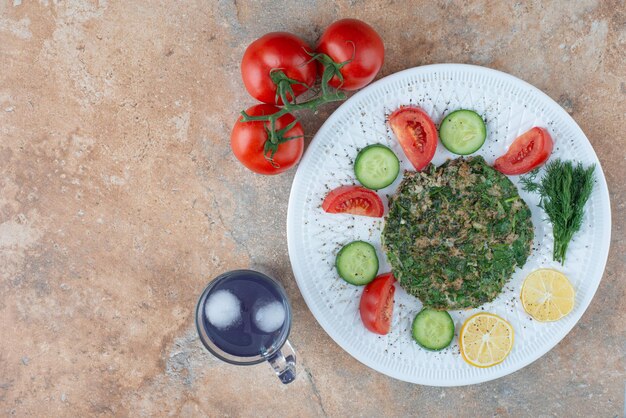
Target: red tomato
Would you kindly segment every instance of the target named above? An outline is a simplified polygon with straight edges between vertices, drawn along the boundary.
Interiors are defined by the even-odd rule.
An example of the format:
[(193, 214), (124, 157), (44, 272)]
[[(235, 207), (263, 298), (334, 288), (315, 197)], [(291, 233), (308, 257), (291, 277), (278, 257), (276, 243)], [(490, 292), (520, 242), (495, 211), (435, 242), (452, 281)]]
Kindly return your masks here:
[[(292, 34), (284, 32), (274, 32), (266, 34), (249, 45), (244, 54), (241, 65), (241, 70), (243, 81), (248, 92), (256, 99), (265, 103), (274, 104), (283, 104), (281, 99), (276, 100), (277, 88), (269, 73), (275, 69), (280, 69), (290, 78), (311, 86), (315, 83), (317, 72), (317, 65), (306, 52), (311, 52), (311, 48), (300, 38)], [(308, 87), (293, 83), (292, 88), (296, 96), (306, 91)], [(292, 99), (289, 94), (288, 99)]]
[[(231, 132), (231, 148), (237, 159), (245, 166), (256, 173), (273, 175), (280, 173), (294, 166), (301, 159), (304, 144), (302, 127), (299, 122), (285, 134), (285, 137), (299, 136), (299, 138), (292, 139), (278, 145), (278, 149), (273, 158), (274, 165), (265, 157), (264, 148), (268, 135), (266, 127), (269, 128), (269, 123), (262, 121), (242, 122), (240, 116)], [(281, 110), (273, 105), (263, 104), (258, 104), (245, 111), (250, 116), (271, 115)], [(279, 118), (276, 122), (276, 130), (283, 129), (296, 119), (288, 113)]]
[(384, 212), (384, 207), (382, 201), (378, 195), (373, 191), (360, 186), (342, 186), (333, 190), (327, 195), (322, 204), (322, 209), (328, 213), (345, 213), (364, 216), (375, 217), (382, 217)]
[(396, 281), (392, 273), (387, 273), (378, 276), (364, 288), (360, 303), (360, 313), (362, 321), (366, 328), (371, 331), (378, 334), (384, 335), (389, 332), (391, 323), (393, 308), (393, 299), (395, 291), (394, 283)]
[(353, 60), (339, 70), (344, 78), (343, 83), (335, 76), (329, 81), (331, 86), (345, 90), (358, 90), (371, 82), (382, 67), (384, 59), (384, 45), (382, 39), (374, 29), (364, 22), (354, 19), (344, 19), (335, 22), (327, 28), (320, 39), (316, 51), (327, 55), (337, 63)]
[(398, 109), (391, 114), (388, 119), (392, 130), (400, 143), (407, 157), (417, 171), (421, 170), (430, 163), (437, 149), (438, 134), (435, 125), (428, 115), (418, 107), (406, 106)]
[(526, 173), (541, 165), (547, 161), (553, 149), (553, 141), (549, 133), (544, 128), (534, 127), (523, 134), (514, 141), (506, 153), (495, 161), (494, 168), (504, 174), (511, 175), (517, 175)]

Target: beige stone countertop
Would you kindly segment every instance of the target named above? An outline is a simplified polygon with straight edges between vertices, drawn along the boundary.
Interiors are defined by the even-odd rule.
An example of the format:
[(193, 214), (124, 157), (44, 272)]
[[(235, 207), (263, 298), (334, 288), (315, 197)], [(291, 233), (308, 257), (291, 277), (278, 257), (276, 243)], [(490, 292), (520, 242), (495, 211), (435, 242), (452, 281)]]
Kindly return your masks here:
[[(0, 416), (333, 416), (577, 416), (618, 417), (624, 414), (626, 327), (626, 4), (622, 1), (365, 1), (355, 0), (243, 1), (0, 0)], [(253, 174), (237, 162), (229, 148), (230, 131), (239, 110), (254, 104), (240, 81), (239, 64), (246, 45), (266, 32), (286, 29), (314, 44), (326, 25), (342, 17), (355, 17), (370, 23), (386, 43), (386, 61), (378, 78), (414, 66), (448, 62), (471, 63), (505, 71), (540, 88), (565, 108), (586, 133), (601, 161), (610, 189), (613, 226), (608, 264), (596, 296), (577, 326), (549, 353), (517, 373), (483, 384), (454, 388), (426, 387), (397, 381), (364, 366), (335, 344), (317, 323), (304, 302), (293, 277), (288, 257), (285, 226), (288, 196), (295, 169), (273, 178)], [(267, 364), (241, 368), (216, 361), (198, 342), (193, 320), (196, 299), (209, 280), (225, 270), (252, 266), (267, 269), (285, 285), (295, 311), (291, 339), (299, 354), (297, 381), (282, 386)], [(302, 116), (308, 141), (337, 105), (327, 105), (316, 115)]]

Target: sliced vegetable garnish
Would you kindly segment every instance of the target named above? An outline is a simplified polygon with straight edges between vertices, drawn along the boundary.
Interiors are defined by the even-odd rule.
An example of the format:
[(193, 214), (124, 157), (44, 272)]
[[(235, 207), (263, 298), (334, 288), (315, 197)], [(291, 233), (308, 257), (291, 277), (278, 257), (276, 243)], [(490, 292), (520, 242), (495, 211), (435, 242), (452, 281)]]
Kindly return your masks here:
[(426, 113), (422, 109), (412, 106), (406, 106), (398, 109), (391, 114), (388, 119), (392, 130), (400, 143), (405, 154), (416, 170), (420, 171), (430, 163), (436, 151), (438, 134), (434, 123)]
[(394, 284), (396, 281), (392, 273), (386, 273), (376, 277), (373, 281), (366, 285), (361, 297), (359, 310), (362, 321), (365, 327), (372, 332), (383, 335), (387, 334), (390, 329), (393, 310), (394, 297), (395, 289)]
[(481, 116), (471, 110), (462, 109), (453, 112), (444, 117), (439, 129), (439, 136), (444, 146), (450, 151), (456, 154), (465, 155), (470, 154), (478, 150), (484, 143), (487, 135), (486, 126)]
[(379, 263), (375, 248), (369, 243), (362, 241), (354, 241), (343, 247), (339, 252), (336, 258), (336, 266), (339, 276), (347, 282), (354, 285), (364, 285), (369, 283), (375, 278), (378, 271)]
[(412, 335), (415, 341), (421, 346), (429, 350), (437, 351), (441, 350), (450, 345), (453, 339), (455, 330), (454, 323), (449, 313), (445, 311), (441, 311), (425, 308), (418, 313), (413, 321), (412, 330)]
[(509, 148), (505, 155), (498, 158), (494, 164), (494, 168), (504, 174), (511, 175), (517, 175), (526, 173), (541, 165), (547, 161), (553, 149), (553, 141), (547, 130), (538, 127), (534, 127), (517, 138)]
[(360, 186), (342, 186), (333, 190), (327, 195), (322, 204), (323, 210), (328, 213), (344, 213), (348, 214), (372, 217), (382, 217), (384, 212), (384, 206), (382, 201), (378, 195), (373, 191)]
[(392, 150), (385, 146), (380, 144), (374, 144), (363, 148), (358, 154), (355, 161), (354, 168), (356, 177), (362, 185), (370, 189), (377, 190), (387, 187), (397, 178), (400, 170), (399, 160)]

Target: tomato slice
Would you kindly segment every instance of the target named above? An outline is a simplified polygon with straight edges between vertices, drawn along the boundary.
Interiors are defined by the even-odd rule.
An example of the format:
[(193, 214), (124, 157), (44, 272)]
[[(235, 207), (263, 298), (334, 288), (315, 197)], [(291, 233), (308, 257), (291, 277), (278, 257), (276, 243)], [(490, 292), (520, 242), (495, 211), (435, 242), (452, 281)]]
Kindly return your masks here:
[(376, 217), (382, 217), (384, 212), (384, 206), (379, 196), (373, 191), (360, 186), (342, 186), (333, 190), (327, 195), (322, 204), (322, 209), (328, 213), (344, 213), (363, 216)]
[(511, 175), (517, 175), (526, 173), (541, 165), (547, 161), (553, 149), (553, 141), (550, 135), (545, 128), (534, 127), (523, 134), (516, 139), (509, 148), (505, 155), (502, 156), (495, 160), (494, 168), (504, 174)]
[(391, 114), (388, 119), (392, 130), (400, 143), (407, 157), (417, 171), (421, 170), (430, 163), (435, 154), (437, 146), (438, 136), (437, 130), (434, 123), (426, 113), (422, 109), (412, 106), (406, 106), (398, 109)]
[(390, 329), (393, 310), (393, 306), (395, 289), (394, 284), (396, 280), (391, 272), (377, 276), (372, 282), (365, 286), (361, 299), (359, 308), (362, 321), (366, 328), (371, 331), (378, 334), (384, 335), (388, 333)]

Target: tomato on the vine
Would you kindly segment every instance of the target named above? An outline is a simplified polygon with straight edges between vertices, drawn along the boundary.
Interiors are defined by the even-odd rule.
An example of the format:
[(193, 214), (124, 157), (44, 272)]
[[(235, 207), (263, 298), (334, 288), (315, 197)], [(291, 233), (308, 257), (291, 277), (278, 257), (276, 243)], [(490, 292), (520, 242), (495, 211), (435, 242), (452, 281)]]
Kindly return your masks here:
[[(384, 57), (384, 45), (379, 35), (366, 23), (353, 19), (344, 19), (331, 24), (321, 37), (317, 51), (313, 52), (303, 40), (292, 34), (284, 32), (268, 33), (250, 44), (245, 51), (241, 64), (242, 77), (247, 90), (254, 98), (266, 104), (254, 106), (242, 113), (231, 132), (231, 148), (239, 161), (253, 171), (263, 174), (277, 174), (290, 168), (300, 160), (303, 150), (303, 129), (291, 113), (303, 109), (316, 110), (322, 104), (344, 100), (346, 96), (345, 90), (354, 90), (363, 87), (372, 81), (382, 66)], [(366, 208), (365, 200), (357, 198), (344, 202), (334, 202), (333, 210), (369, 215), (381, 212), (379, 207)], [(303, 101), (296, 101), (297, 96), (309, 90), (312, 96)], [(321, 83), (315, 87), (319, 67), (323, 69)]]
[[(243, 122), (240, 115), (231, 133), (231, 148), (237, 159), (245, 166), (256, 173), (272, 175), (280, 173), (294, 166), (301, 158), (303, 151), (304, 141), (303, 137), (304, 133), (301, 125), (298, 121), (289, 129), (282, 133), (282, 137), (286, 141), (273, 144), (267, 142), (270, 141), (269, 132), (270, 127), (268, 121), (253, 121)], [(244, 111), (249, 116), (265, 116), (273, 114), (279, 111), (278, 107), (267, 104), (258, 104)], [(295, 120), (292, 114), (287, 113), (277, 119), (275, 125), (275, 131), (286, 130)], [(269, 149), (275, 145), (275, 152), (273, 157)]]
[(331, 24), (325, 31), (321, 37), (315, 52), (326, 54), (337, 64), (343, 80), (335, 74), (329, 84), (334, 87), (349, 91), (359, 89), (370, 83), (382, 67), (384, 59), (384, 45), (382, 39), (374, 29), (366, 23), (356, 19), (342, 19)]
[[(277, 91), (277, 85), (283, 85), (286, 93), (287, 100), (292, 101), (296, 97), (304, 92), (315, 83), (317, 75), (317, 66), (308, 53), (311, 49), (308, 44), (298, 37), (290, 33), (284, 32), (272, 32), (265, 35), (250, 44), (245, 51), (241, 64), (241, 70), (243, 81), (248, 92), (256, 99), (265, 103), (282, 105), (283, 102)], [(282, 75), (278, 74), (281, 70)]]

